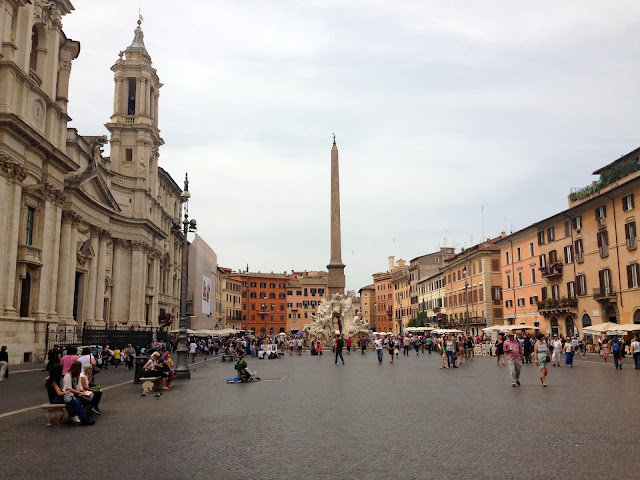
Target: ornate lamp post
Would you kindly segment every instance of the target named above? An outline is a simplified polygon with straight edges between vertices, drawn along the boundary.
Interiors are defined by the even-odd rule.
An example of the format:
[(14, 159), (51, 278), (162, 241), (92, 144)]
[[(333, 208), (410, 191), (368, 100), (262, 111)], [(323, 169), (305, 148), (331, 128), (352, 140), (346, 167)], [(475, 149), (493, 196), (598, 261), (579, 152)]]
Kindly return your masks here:
[(178, 353), (176, 369), (177, 378), (182, 379), (190, 379), (190, 372), (187, 361), (188, 357), (186, 320), (187, 313), (186, 309), (187, 291), (187, 256), (188, 242), (187, 238), (188, 232), (196, 232), (197, 223), (195, 219), (189, 220), (188, 213), (188, 201), (190, 197), (190, 193), (188, 190), (188, 174), (185, 174), (184, 189), (181, 196), (184, 201), (184, 218), (182, 222), (178, 219), (172, 219), (172, 231), (176, 232), (180, 231), (180, 223), (182, 223), (183, 242), (181, 303), (179, 335), (179, 340), (180, 346), (177, 351)]
[(468, 333), (470, 320), (469, 315), (468, 293), (469, 284), (467, 280), (466, 281), (467, 271), (466, 265), (464, 268), (463, 266), (463, 274), (465, 277), (465, 286), (464, 284), (465, 292), (466, 314), (466, 332), (464, 333)]

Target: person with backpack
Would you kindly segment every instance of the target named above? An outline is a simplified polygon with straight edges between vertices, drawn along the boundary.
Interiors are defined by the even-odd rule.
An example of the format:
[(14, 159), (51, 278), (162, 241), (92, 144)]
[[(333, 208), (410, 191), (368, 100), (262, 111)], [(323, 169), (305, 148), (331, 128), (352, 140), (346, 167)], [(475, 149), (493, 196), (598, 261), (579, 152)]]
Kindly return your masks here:
[(622, 370), (622, 346), (620, 340), (617, 338), (613, 340), (612, 349), (612, 351), (614, 359), (614, 363), (616, 367), (617, 370)]

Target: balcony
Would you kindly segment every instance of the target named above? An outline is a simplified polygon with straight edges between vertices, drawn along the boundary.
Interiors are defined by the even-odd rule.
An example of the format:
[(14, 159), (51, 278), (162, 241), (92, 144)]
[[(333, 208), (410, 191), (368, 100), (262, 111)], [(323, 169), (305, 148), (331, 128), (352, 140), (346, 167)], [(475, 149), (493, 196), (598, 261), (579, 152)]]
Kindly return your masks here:
[(18, 250), (18, 263), (24, 263), (33, 265), (41, 267), (43, 265), (42, 260), (42, 251), (40, 248), (29, 245), (19, 245)]
[(617, 297), (616, 291), (610, 286), (602, 286), (597, 288), (594, 288), (593, 293), (593, 297), (596, 301), (601, 302), (605, 302), (616, 301)]
[(561, 313), (576, 312), (577, 310), (578, 302), (577, 298), (571, 298), (563, 297), (558, 299), (552, 298), (544, 300), (538, 303), (538, 311), (544, 315), (554, 313)]
[(563, 269), (562, 264), (556, 263), (546, 267), (541, 267), (542, 277), (545, 278), (562, 276), (562, 271)]

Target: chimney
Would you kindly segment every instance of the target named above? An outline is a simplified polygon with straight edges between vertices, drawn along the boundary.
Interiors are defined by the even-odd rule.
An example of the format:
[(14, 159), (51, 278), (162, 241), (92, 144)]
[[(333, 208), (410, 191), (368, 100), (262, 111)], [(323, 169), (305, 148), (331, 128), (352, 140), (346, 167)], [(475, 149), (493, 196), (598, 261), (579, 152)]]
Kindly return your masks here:
[(394, 256), (390, 256), (388, 257), (389, 263), (389, 271), (391, 271), (394, 269), (395, 263), (395, 258)]

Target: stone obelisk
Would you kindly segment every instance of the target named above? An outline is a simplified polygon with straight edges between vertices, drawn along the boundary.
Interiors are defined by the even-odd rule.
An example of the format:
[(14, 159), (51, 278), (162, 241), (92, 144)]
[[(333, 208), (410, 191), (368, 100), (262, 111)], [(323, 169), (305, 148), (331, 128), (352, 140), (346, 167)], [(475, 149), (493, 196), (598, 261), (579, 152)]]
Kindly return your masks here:
[(345, 284), (344, 265), (341, 258), (341, 231), (340, 208), (339, 170), (338, 151), (334, 134), (333, 145), (331, 151), (331, 253), (330, 262), (327, 266), (328, 272), (328, 295), (336, 293), (344, 294)]

